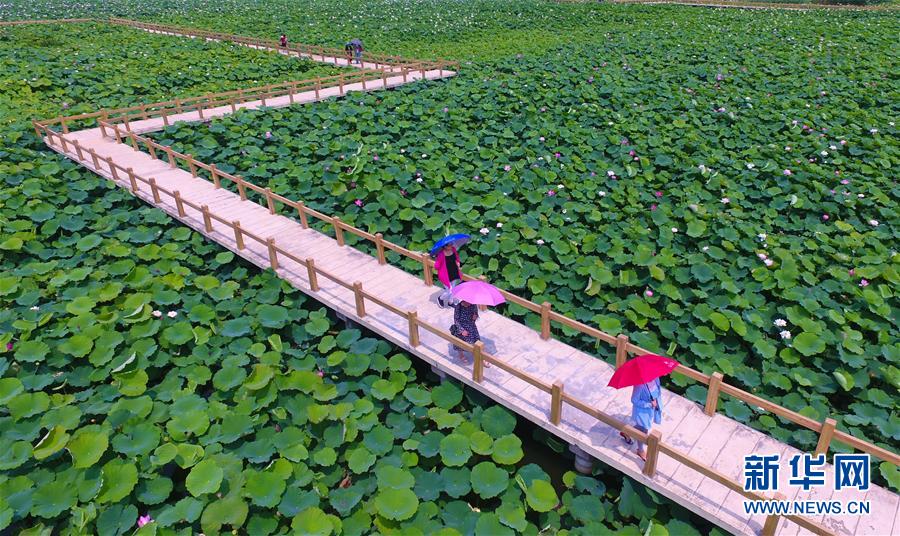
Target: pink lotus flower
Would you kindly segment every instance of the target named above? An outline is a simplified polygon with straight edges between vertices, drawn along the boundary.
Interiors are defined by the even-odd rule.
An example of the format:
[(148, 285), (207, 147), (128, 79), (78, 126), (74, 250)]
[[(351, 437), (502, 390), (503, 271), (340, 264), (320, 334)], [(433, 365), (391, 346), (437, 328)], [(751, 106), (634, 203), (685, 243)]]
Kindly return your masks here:
[(724, 79), (724, 75), (720, 73), (719, 72), (716, 76), (716, 80), (718, 81), (722, 81)]
[(321, 378), (324, 377), (324, 372), (321, 370), (317, 370), (316, 374)]
[(400, 191), (401, 196), (405, 197), (407, 194), (406, 190), (402, 189)]
[(11, 351), (13, 348), (13, 343), (10, 342), (6, 344), (6, 349), (7, 351)]
[(561, 157), (561, 153), (557, 152), (553, 155), (557, 158), (560, 158)]
[(269, 131), (266, 131), (265, 134), (265, 139), (271, 139), (272, 135), (273, 134)]
[(865, 287), (869, 285), (869, 282), (865, 279), (861, 279), (860, 283), (859, 284), (860, 287)]
[(648, 297), (652, 297), (654, 294), (652, 290), (647, 289), (645, 292), (645, 296)]
[(653, 211), (656, 211), (658, 207), (657, 208), (657, 204), (652, 204), (650, 208), (652, 212)]
[(363, 201), (360, 199), (356, 199), (354, 202), (355, 205), (359, 207), (362, 207), (363, 205)]
[(639, 157), (635, 156), (634, 158), (633, 156), (633, 161), (638, 161), (640, 160)]
[(847, 179), (844, 179), (839, 182), (843, 185), (846, 185), (850, 183), (851, 182)]
[(138, 527), (142, 527), (150, 523), (155, 522), (149, 514), (145, 515), (138, 518)]
[(555, 191), (551, 189), (552, 190), (548, 190), (547, 195), (548, 196), (552, 196), (556, 195), (556, 193)]
[(447, 113), (449, 109), (447, 108), (449, 107), (444, 107), (443, 110), (444, 113)]
[(854, 276), (855, 274), (855, 269), (850, 269), (849, 271), (848, 269), (848, 273), (850, 276)]
[(511, 166), (509, 165), (505, 165), (503, 169), (507, 172), (511, 170)]
[(847, 143), (847, 141), (845, 140), (840, 140), (840, 144), (842, 145), (846, 145)]
[(829, 219), (829, 215), (827, 214), (823, 214), (821, 217), (823, 221), (828, 221)]
[(656, 197), (659, 198), (663, 197), (663, 192), (661, 191), (656, 191), (655, 194)]
[(378, 155), (374, 155), (373, 158), (374, 161), (379, 161), (379, 157)]
[(787, 176), (791, 176), (792, 175), (792, 171), (788, 169), (784, 169), (786, 170), (783, 170), (783, 175)]
[(630, 156), (636, 156), (636, 152), (634, 150), (630, 150), (629, 153)]

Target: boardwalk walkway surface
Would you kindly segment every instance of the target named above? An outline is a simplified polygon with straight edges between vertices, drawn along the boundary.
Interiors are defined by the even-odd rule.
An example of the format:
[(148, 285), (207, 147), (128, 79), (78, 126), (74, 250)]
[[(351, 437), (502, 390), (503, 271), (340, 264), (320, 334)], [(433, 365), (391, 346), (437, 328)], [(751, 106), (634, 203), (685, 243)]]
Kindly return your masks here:
[[(332, 309), (362, 325), (594, 457), (736, 534), (759, 534), (766, 528), (785, 535), (809, 533), (789, 519), (770, 518), (776, 526), (763, 515), (747, 516), (743, 511), (744, 495), (697, 470), (697, 466), (681, 462), (669, 455), (660, 455), (653, 477), (644, 475), (644, 464), (619, 438), (618, 431), (571, 405), (564, 406), (557, 425), (552, 424), (551, 395), (504, 369), (503, 363), (539, 378), (564, 384), (566, 395), (627, 423), (630, 415), (630, 391), (604, 388), (614, 370), (608, 363), (551, 338), (545, 340), (540, 333), (490, 310), (483, 313), (478, 323), (488, 352), (500, 362), (485, 370), (482, 381), (473, 380), (472, 367), (450, 357), (448, 341), (422, 326), (430, 325), (445, 329), (452, 323), (452, 313), (435, 305), (438, 289), (419, 278), (350, 247), (269, 207), (257, 204), (173, 164), (171, 158), (154, 157), (127, 144), (128, 138), (94, 128), (60, 134), (43, 130), (48, 146), (139, 197), (263, 269), (274, 268), (279, 276)], [(720, 414), (707, 416), (700, 405), (665, 390), (663, 397), (665, 416), (659, 428), (667, 446), (737, 482), (741, 482), (744, 454), (780, 454), (783, 460), (801, 452)], [(872, 516), (822, 516), (806, 518), (836, 535), (885, 535), (900, 532), (900, 496), (874, 485), (867, 491), (832, 491), (831, 484), (802, 493), (787, 485), (788, 472), (783, 465), (779, 480), (786, 499), (870, 500)], [(252, 109), (264, 106), (261, 100), (232, 105), (132, 121), (127, 129), (135, 134), (163, 129), (165, 121), (205, 122), (242, 108)], [(313, 92), (308, 91), (265, 101), (267, 108), (306, 103), (364, 88), (360, 83)], [(390, 88), (404, 83), (400, 75), (367, 82), (366, 91)], [(299, 260), (314, 259), (316, 268), (351, 286), (320, 276), (310, 277), (310, 265)], [(424, 72), (407, 80), (441, 78), (455, 74), (445, 70)], [(136, 176), (153, 181), (154, 190), (133, 182), (121, 171), (130, 168)], [(419, 324), (403, 315), (415, 310)], [(833, 466), (827, 465), (828, 482), (832, 482)], [(243, 234), (234, 230), (236, 220)], [(368, 297), (360, 302), (363, 289)]]

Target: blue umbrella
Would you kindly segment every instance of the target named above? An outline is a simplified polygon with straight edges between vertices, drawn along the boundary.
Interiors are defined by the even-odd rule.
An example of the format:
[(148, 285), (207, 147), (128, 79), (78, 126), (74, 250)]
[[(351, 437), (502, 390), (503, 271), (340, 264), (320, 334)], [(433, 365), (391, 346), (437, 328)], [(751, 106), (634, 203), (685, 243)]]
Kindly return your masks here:
[(436, 242), (430, 252), (432, 256), (435, 256), (436, 252), (445, 246), (448, 245), (458, 248), (467, 243), (470, 239), (470, 235), (464, 234), (454, 234), (445, 237)]

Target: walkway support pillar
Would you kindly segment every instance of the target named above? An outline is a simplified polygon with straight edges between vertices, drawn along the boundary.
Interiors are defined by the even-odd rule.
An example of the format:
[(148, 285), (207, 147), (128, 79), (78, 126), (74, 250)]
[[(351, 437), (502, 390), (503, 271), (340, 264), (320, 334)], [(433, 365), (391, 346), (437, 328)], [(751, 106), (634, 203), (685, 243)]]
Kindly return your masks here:
[(569, 446), (569, 450), (575, 455), (575, 463), (574, 463), (576, 471), (582, 474), (588, 475), (592, 474), (594, 465), (594, 458), (589, 454), (576, 445), (573, 444)]

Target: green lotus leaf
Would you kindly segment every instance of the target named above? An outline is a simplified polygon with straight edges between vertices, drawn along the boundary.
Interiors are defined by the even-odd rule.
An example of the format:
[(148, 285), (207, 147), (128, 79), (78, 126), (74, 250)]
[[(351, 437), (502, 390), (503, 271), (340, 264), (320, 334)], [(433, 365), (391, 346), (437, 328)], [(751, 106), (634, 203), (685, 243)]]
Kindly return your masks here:
[(92, 466), (100, 459), (107, 448), (109, 443), (107, 431), (96, 425), (90, 425), (79, 429), (73, 434), (66, 447), (73, 459), (73, 465), (77, 468), (84, 468)]
[(471, 472), (471, 479), (472, 489), (481, 497), (486, 499), (494, 497), (503, 492), (507, 487), (510, 480), (508, 472), (489, 462), (481, 462), (474, 467)]
[(428, 411), (428, 415), (435, 423), (439, 429), (455, 428), (461, 424), (464, 420), (463, 417), (457, 414), (453, 414), (442, 408), (430, 408)]
[(516, 419), (514, 415), (504, 408), (500, 406), (491, 406), (482, 413), (480, 421), (483, 430), (496, 439), (512, 433), (516, 425)]
[(569, 509), (574, 518), (584, 523), (595, 522), (599, 522), (605, 519), (605, 510), (601, 501), (600, 497), (589, 495), (581, 495), (572, 499)]
[(526, 488), (526, 500), (529, 506), (532, 509), (538, 512), (548, 512), (556, 507), (559, 501), (556, 492), (549, 482), (542, 480), (535, 480)]
[(431, 393), (427, 390), (416, 387), (407, 387), (403, 393), (404, 397), (412, 403), (418, 406), (426, 406), (430, 404), (432, 400), (431, 397)]
[(819, 335), (808, 332), (803, 332), (793, 338), (791, 346), (805, 356), (809, 356), (821, 353), (825, 350), (826, 344)]
[(172, 480), (164, 476), (160, 476), (151, 480), (141, 480), (136, 488), (136, 496), (141, 503), (148, 505), (154, 505), (159, 504), (166, 500), (170, 495), (174, 486)]
[(244, 491), (244, 496), (250, 499), (253, 504), (263, 507), (274, 507), (278, 504), (285, 489), (285, 484), (284, 479), (277, 475), (269, 472), (264, 472), (252, 471), (247, 475)]
[(255, 391), (263, 388), (269, 383), (274, 376), (275, 372), (270, 366), (263, 364), (256, 364), (248, 378), (242, 383), (246, 389)]
[(59, 346), (59, 350), (64, 353), (72, 356), (76, 358), (80, 358), (89, 354), (93, 347), (94, 343), (92, 339), (84, 335), (78, 334), (70, 337), (62, 344)]
[(5, 404), (24, 391), (24, 387), (21, 381), (18, 378), (10, 377), (8, 378), (0, 378), (0, 404)]
[(400, 489), (387, 489), (379, 491), (374, 500), (375, 506), (379, 515), (391, 520), (402, 521), (411, 518), (417, 511), (419, 504), (418, 497), (409, 489), (402, 488)]
[(461, 389), (451, 382), (445, 382), (431, 390), (431, 394), (433, 402), (436, 406), (447, 410), (451, 409), (462, 401), (463, 393)]
[(29, 460), (32, 454), (32, 445), (26, 441), (14, 441), (7, 439), (0, 439), (0, 470), (4, 471), (17, 468)]
[(35, 341), (26, 341), (18, 344), (16, 347), (14, 356), (16, 360), (24, 362), (36, 362), (41, 361), (46, 357), (49, 352), (50, 348), (47, 344), (42, 341), (37, 340)]
[(34, 447), (32, 453), (35, 459), (42, 460), (58, 452), (64, 448), (70, 436), (62, 426), (55, 426), (46, 433)]
[(306, 534), (312, 536), (329, 536), (335, 530), (329, 517), (320, 508), (314, 507), (305, 510), (293, 518), (291, 523), (291, 527), (297, 534)]
[(476, 524), (476, 534), (488, 534), (500, 536), (514, 536), (516, 532), (501, 524), (500, 520), (497, 514), (493, 513), (485, 513), (480, 516)]
[(359, 447), (350, 451), (347, 457), (348, 467), (353, 473), (360, 474), (365, 472), (376, 462), (377, 456), (364, 447)]
[(451, 467), (464, 465), (472, 455), (469, 438), (460, 434), (453, 433), (440, 440), (440, 451), (442, 462), (446, 465)]
[(113, 459), (106, 463), (102, 468), (103, 482), (97, 498), (98, 503), (114, 503), (119, 501), (129, 495), (137, 482), (138, 476), (137, 468), (134, 464), (118, 459)]
[(364, 445), (373, 453), (377, 455), (383, 455), (388, 453), (392, 449), (395, 438), (394, 432), (382, 425), (377, 425), (364, 435), (363, 440)]
[(212, 460), (204, 460), (193, 466), (185, 481), (186, 487), (191, 494), (196, 497), (205, 494), (216, 492), (220, 487), (224, 474), (222, 468), (218, 466), (216, 462)]
[(226, 337), (235, 338), (248, 334), (250, 331), (250, 320), (246, 318), (238, 318), (224, 322), (221, 327), (221, 334)]
[(228, 525), (234, 530), (240, 529), (245, 523), (249, 510), (248, 504), (236, 495), (229, 495), (219, 500), (209, 503), (204, 510), (200, 518), (202, 530), (206, 533), (216, 533), (220, 531), (224, 525)]
[(522, 441), (516, 436), (511, 434), (500, 437), (494, 441), (491, 456), (493, 460), (497, 463), (505, 465), (511, 465), (516, 463), (522, 459), (524, 455), (522, 448)]
[(412, 488), (415, 484), (415, 477), (407, 470), (392, 466), (383, 466), (376, 469), (377, 480), (379, 489), (393, 489)]
[(520, 502), (505, 501), (500, 504), (496, 511), (501, 523), (522, 533), (527, 528), (528, 524), (525, 510)]
[(178, 322), (164, 329), (162, 334), (165, 341), (172, 345), (182, 345), (194, 340), (194, 336), (193, 331), (189, 322), (183, 321), (182, 322)]
[(285, 326), (289, 320), (288, 311), (283, 307), (272, 305), (262, 305), (257, 310), (257, 317), (261, 325), (270, 328), (280, 328)]
[(54, 518), (63, 512), (75, 506), (77, 499), (77, 490), (67, 482), (58, 480), (53, 480), (45, 483), (37, 487), (31, 497), (31, 514), (35, 516), (50, 519)]
[(102, 510), (97, 518), (97, 529), (100, 534), (115, 536), (120, 536), (124, 534), (128, 534), (134, 529), (138, 516), (138, 509), (133, 505), (114, 504)]
[(397, 387), (392, 383), (385, 379), (377, 379), (372, 385), (371, 392), (374, 397), (380, 400), (391, 400), (397, 395), (398, 391)]

